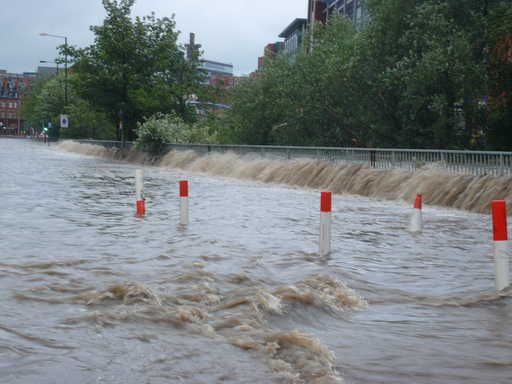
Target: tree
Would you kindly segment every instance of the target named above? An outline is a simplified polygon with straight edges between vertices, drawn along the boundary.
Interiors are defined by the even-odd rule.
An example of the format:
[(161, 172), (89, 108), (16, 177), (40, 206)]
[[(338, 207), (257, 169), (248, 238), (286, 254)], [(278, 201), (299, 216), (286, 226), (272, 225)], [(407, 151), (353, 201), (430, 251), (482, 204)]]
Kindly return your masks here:
[(512, 8), (509, 1), (503, 1), (498, 4), (491, 10), (489, 18), (489, 29), (488, 40), (490, 53), (489, 64), (489, 97), (488, 101), (489, 119), (489, 144), (492, 149), (512, 150), (512, 35)]
[(113, 123), (118, 123), (123, 128), (118, 131), (118, 140), (135, 139), (136, 122), (156, 112), (175, 112), (184, 119), (193, 119), (193, 114), (186, 104), (187, 97), (198, 85), (200, 77), (194, 63), (186, 62), (183, 51), (177, 45), (178, 32), (175, 31), (174, 17), (158, 19), (153, 15), (132, 20), (130, 14), (135, 0), (102, 0), (107, 15), (102, 25), (90, 27), (96, 38), (91, 46), (81, 49), (72, 48), (68, 51), (75, 60), (74, 69), (78, 76), (80, 94), (86, 100), (105, 111)]
[(79, 97), (76, 91), (76, 74), (70, 74), (68, 78), (68, 111), (70, 118), (70, 127), (64, 130), (60, 130), (60, 118), (64, 105), (64, 74), (61, 73), (54, 76), (36, 81), (22, 106), (22, 113), (25, 120), (29, 121), (34, 129), (39, 130), (51, 122), (52, 128), (49, 133), (50, 137), (89, 138), (111, 139), (115, 138), (115, 131), (113, 125), (109, 123), (107, 117), (103, 112), (95, 110), (91, 104)]
[[(345, 75), (351, 59), (355, 32), (354, 26), (344, 18), (333, 18), (328, 28), (316, 27), (314, 39), (316, 45), (311, 53), (303, 49), (297, 54), (293, 63), (286, 57), (280, 56), (267, 63), (265, 70), (255, 78), (243, 82), (235, 88), (232, 97), (232, 109), (228, 115), (233, 127), (234, 135), (240, 142), (254, 144), (323, 145), (348, 145), (361, 142), (363, 134), (357, 130), (361, 126), (356, 123), (359, 110), (353, 99), (349, 83)], [(304, 41), (312, 41), (309, 36)]]
[[(245, 143), (339, 146), (436, 148), (483, 148), (488, 129), (485, 101), (489, 91), (488, 58), (489, 47), (507, 47), (494, 50), (491, 63), (493, 90), (505, 90), (510, 66), (507, 36), (510, 32), (510, 19), (506, 17), (512, 7), (497, 9), (498, 0), (368, 0), (370, 22), (358, 31), (344, 18), (333, 17), (325, 28), (315, 28), (314, 35), (305, 39), (308, 43), (314, 41), (313, 49), (303, 49), (295, 58), (292, 65), (286, 57), (275, 58), (262, 74), (236, 88), (233, 94), (233, 108), (229, 115), (233, 137)], [(502, 25), (502, 30), (492, 43), (486, 37), (491, 25)], [(507, 109), (493, 115), (498, 125), (502, 128)], [(492, 21), (500, 14), (500, 21)]]

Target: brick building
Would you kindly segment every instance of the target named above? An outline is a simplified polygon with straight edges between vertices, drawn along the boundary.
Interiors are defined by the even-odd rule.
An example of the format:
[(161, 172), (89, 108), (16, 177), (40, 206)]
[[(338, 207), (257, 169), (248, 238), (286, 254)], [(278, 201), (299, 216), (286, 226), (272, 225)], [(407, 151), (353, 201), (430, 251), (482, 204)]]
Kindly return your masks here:
[(21, 108), (23, 101), (23, 97), (29, 89), (31, 83), (36, 77), (36, 73), (30, 73), (18, 74), (8, 73), (4, 70), (0, 70), (0, 135), (21, 135), (24, 128), (24, 122), (21, 113)]
[(275, 42), (277, 43), (273, 43), (267, 44), (267, 45), (264, 49), (264, 56), (260, 57), (258, 60), (258, 71), (262, 71), (263, 70), (266, 63), (270, 60), (271, 60), (284, 50), (284, 43), (282, 42)]

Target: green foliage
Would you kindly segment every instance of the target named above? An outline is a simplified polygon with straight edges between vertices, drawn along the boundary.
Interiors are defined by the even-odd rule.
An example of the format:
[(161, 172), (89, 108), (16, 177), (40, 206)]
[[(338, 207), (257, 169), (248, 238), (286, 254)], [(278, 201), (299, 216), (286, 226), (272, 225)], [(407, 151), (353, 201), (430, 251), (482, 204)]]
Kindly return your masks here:
[[(471, 126), (464, 123), (464, 109), (474, 108), (479, 98), (485, 91), (481, 73), (486, 72), (482, 63), (474, 63), (471, 41), (468, 35), (451, 17), (447, 5), (431, 2), (422, 2), (419, 6), (410, 1), (409, 7), (403, 7), (402, 1), (394, 0), (380, 4), (382, 15), (378, 14), (366, 31), (361, 34), (361, 50), (357, 65), (360, 70), (374, 75), (366, 81), (364, 88), (373, 94), (374, 98), (367, 98), (369, 111), (373, 112), (377, 129), (374, 133), (375, 142), (388, 146), (452, 148), (467, 146), (471, 132)], [(402, 12), (401, 17), (387, 33), (382, 33), (388, 23), (388, 18), (392, 12)], [(383, 57), (385, 60), (375, 61), (373, 57)]]
[(512, 101), (512, 59), (511, 55), (512, 49), (512, 8), (510, 1), (500, 1), (491, 11), (489, 18), (490, 21), (489, 26), (488, 43), (490, 52), (489, 67), (489, 98), (488, 102), (489, 112), (489, 134), (488, 143), (491, 149), (508, 150), (512, 150)]
[(111, 122), (117, 125), (119, 121), (123, 121), (123, 128), (118, 139), (134, 139), (137, 121), (142, 121), (143, 117), (158, 112), (167, 113), (174, 112), (187, 121), (194, 121), (193, 111), (186, 104), (187, 97), (198, 87), (201, 76), (194, 63), (186, 62), (183, 51), (177, 45), (178, 33), (175, 29), (174, 17), (155, 18), (154, 14), (142, 18), (138, 17), (133, 20), (130, 15), (134, 0), (102, 0), (107, 15), (102, 25), (90, 27), (96, 38), (91, 46), (81, 49), (71, 48), (67, 51), (75, 61), (74, 70), (77, 74), (80, 94), (83, 98), (99, 108), (108, 112)]
[(109, 121), (106, 113), (100, 111), (94, 110), (90, 103), (82, 99), (78, 99), (77, 101), (69, 105), (68, 109), (70, 121), (70, 127), (66, 129), (61, 129), (60, 134), (60, 138), (70, 138), (74, 139), (79, 138), (105, 140), (114, 140), (116, 137), (116, 127)]
[(54, 76), (38, 80), (33, 86), (31, 91), (27, 96), (22, 105), (22, 115), (36, 131), (40, 131), (43, 126), (47, 126), (48, 122), (52, 124), (52, 128), (49, 133), (50, 137), (111, 139), (115, 138), (115, 127), (109, 122), (105, 113), (97, 110), (89, 103), (77, 95), (76, 88), (76, 77), (73, 73), (68, 75), (68, 100), (67, 111), (70, 121), (70, 127), (62, 130), (59, 128), (60, 124), (60, 116), (64, 110), (65, 77), (62, 72)]
[(155, 155), (161, 154), (167, 143), (212, 143), (216, 141), (216, 133), (209, 120), (204, 120), (194, 123), (187, 123), (181, 118), (175, 114), (165, 114), (157, 113), (138, 125), (137, 132), (136, 148), (146, 151)]
[[(354, 122), (358, 121), (359, 109), (350, 88), (353, 85), (347, 82), (347, 72), (350, 68), (356, 31), (351, 23), (343, 18), (333, 18), (327, 28), (316, 27), (312, 52), (300, 51), (292, 63), (285, 57), (278, 57), (268, 64), (265, 71), (256, 78), (245, 81), (235, 88), (232, 97), (232, 109), (228, 116), (234, 131), (234, 136), (241, 142), (251, 144), (331, 145), (352, 145), (361, 141), (365, 135)], [(311, 41), (311, 36), (306, 36), (305, 41)]]
[(175, 115), (171, 115), (155, 114), (144, 122), (138, 124), (137, 133), (137, 139), (135, 143), (136, 148), (143, 150), (156, 155), (161, 153), (167, 143), (180, 142), (184, 132), (186, 130), (184, 121)]
[[(314, 35), (304, 38), (308, 45), (295, 58), (292, 64), (285, 56), (274, 59), (258, 77), (239, 84), (232, 93), (232, 109), (224, 119), (230, 130), (222, 130), (222, 137), (230, 141), (251, 144), (276, 144), (342, 146), (435, 148), (483, 148), (491, 125), (505, 120), (506, 111), (502, 111), (489, 122), (484, 101), (489, 92), (489, 79), (486, 34), (500, 24), (499, 36), (510, 32), (511, 19), (504, 16), (510, 13), (510, 2), (465, 0), (368, 0), (370, 22), (363, 28), (358, 30), (346, 19), (333, 17), (326, 28), (315, 28)], [(495, 72), (496, 81), (504, 85), (510, 65), (507, 61)]]

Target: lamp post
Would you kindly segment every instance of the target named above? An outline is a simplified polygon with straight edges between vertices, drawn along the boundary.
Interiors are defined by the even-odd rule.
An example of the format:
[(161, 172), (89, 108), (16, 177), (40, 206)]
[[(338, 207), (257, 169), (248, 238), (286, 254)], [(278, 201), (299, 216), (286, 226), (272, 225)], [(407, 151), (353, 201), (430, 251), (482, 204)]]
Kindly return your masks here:
[(65, 36), (56, 35), (43, 32), (38, 35), (42, 36), (46, 36), (51, 37), (60, 38), (64, 39), (64, 43), (66, 51), (65, 56), (65, 108), (67, 107), (68, 99), (67, 82), (68, 84), (68, 64), (67, 47), (68, 49), (67, 37)]
[(58, 75), (59, 72), (59, 62), (55, 62), (43, 60), (40, 60), (40, 63), (55, 64), (56, 64), (56, 69)]

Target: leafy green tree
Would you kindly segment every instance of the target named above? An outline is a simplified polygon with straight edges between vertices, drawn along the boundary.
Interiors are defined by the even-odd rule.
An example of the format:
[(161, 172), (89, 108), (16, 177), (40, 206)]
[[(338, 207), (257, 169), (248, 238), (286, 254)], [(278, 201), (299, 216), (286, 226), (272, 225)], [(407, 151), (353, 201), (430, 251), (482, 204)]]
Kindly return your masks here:
[(153, 15), (132, 20), (130, 14), (135, 0), (102, 0), (107, 15), (102, 25), (90, 27), (96, 38), (91, 46), (81, 49), (72, 48), (68, 51), (75, 60), (74, 70), (77, 74), (81, 96), (89, 102), (107, 112), (112, 122), (123, 127), (118, 133), (118, 139), (134, 140), (136, 123), (156, 112), (175, 112), (185, 119), (189, 120), (194, 118), (193, 113), (187, 106), (186, 99), (198, 85), (200, 77), (194, 63), (186, 62), (183, 51), (177, 45), (178, 32), (176, 32), (174, 18), (166, 18), (158, 19)]
[[(255, 79), (248, 79), (243, 82), (233, 90), (233, 99), (232, 108), (228, 115), (227, 119), (232, 130), (231, 138), (235, 142), (250, 144), (272, 144), (271, 133), (274, 127), (280, 126), (283, 122), (283, 117), (282, 113), (285, 109), (278, 107), (283, 104), (283, 99), (279, 97), (280, 88), (275, 78), (279, 77), (280, 72), (276, 69), (272, 71), (266, 72), (259, 78)], [(283, 61), (282, 65), (287, 65)]]
[(30, 122), (32, 127), (38, 131), (51, 122), (52, 128), (49, 133), (49, 137), (78, 138), (90, 138), (111, 139), (115, 138), (115, 130), (113, 130), (113, 125), (109, 123), (105, 114), (100, 111), (95, 110), (92, 105), (78, 96), (76, 90), (76, 74), (70, 74), (68, 78), (68, 104), (67, 109), (70, 119), (70, 127), (64, 130), (60, 130), (60, 115), (64, 108), (65, 91), (64, 87), (65, 75), (61, 73), (54, 76), (36, 81), (22, 106), (22, 112), (24, 119)]
[(355, 90), (356, 85), (348, 75), (351, 71), (356, 33), (354, 26), (346, 19), (339, 17), (332, 17), (328, 28), (316, 27), (313, 37), (309, 36), (304, 41), (314, 41), (313, 50), (300, 50), (292, 64), (286, 57), (279, 57), (268, 63), (266, 69), (258, 77), (244, 82), (234, 90), (232, 98), (233, 109), (229, 114), (235, 137), (243, 143), (266, 144), (311, 145), (338, 146), (362, 145), (367, 139), (367, 130), (361, 118), (363, 114)]
[(510, 1), (502, 1), (490, 10), (489, 21), (489, 29), (488, 40), (490, 53), (489, 64), (489, 97), (488, 101), (489, 119), (489, 131), (488, 136), (489, 140), (488, 144), (491, 149), (512, 150), (512, 35), (512, 5)]
[(308, 47), (297, 54), (292, 65), (286, 57), (278, 57), (267, 65), (264, 72), (235, 88), (232, 97), (232, 109), (225, 120), (230, 130), (223, 130), (222, 138), (252, 144), (284, 144), (303, 145), (477, 149), (485, 147), (487, 139), (494, 147), (506, 148), (512, 143), (510, 129), (511, 113), (511, 45), (512, 5), (510, 0), (368, 0), (370, 22), (358, 30), (344, 19), (333, 17), (325, 28), (315, 28), (314, 35), (306, 38)]

